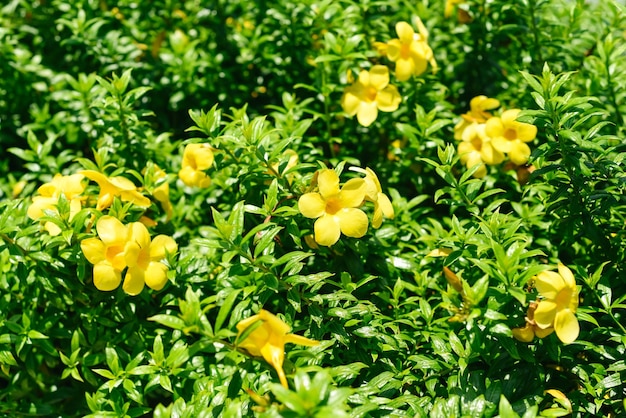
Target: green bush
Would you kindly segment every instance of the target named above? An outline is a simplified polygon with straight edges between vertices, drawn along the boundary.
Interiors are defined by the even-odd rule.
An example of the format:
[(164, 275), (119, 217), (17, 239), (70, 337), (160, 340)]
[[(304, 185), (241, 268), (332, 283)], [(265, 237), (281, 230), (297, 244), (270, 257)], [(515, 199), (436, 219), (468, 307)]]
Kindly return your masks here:
[(3, 150), (0, 185), (0, 416), (178, 417), (413, 416), (449, 417), (620, 416), (626, 414), (626, 340), (625, 223), (626, 7), (619, 1), (550, 0), (342, 1), (199, 1), (11, 0), (0, 9), (0, 146)]

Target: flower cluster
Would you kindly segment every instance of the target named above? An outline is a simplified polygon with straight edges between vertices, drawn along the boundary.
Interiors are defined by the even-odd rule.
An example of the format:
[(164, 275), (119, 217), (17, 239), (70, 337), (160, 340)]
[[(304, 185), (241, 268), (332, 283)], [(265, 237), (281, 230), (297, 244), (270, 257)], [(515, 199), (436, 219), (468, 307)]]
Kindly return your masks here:
[(461, 141), (458, 146), (458, 150), (461, 161), (468, 169), (475, 166), (480, 165), (473, 175), (479, 178), (485, 176), (487, 172), (486, 165), (496, 165), (502, 163), (507, 155), (511, 162), (518, 166), (528, 163), (531, 151), (527, 143), (535, 139), (537, 132), (537, 127), (531, 124), (520, 122), (516, 120), (521, 110), (517, 109), (504, 110), (499, 116), (495, 116), (490, 112), (501, 105), (498, 100), (481, 95), (473, 98), (470, 102), (470, 111), (462, 115), (460, 120), (455, 127), (454, 134), (455, 139)]
[[(81, 209), (85, 198), (80, 196), (84, 192), (85, 186), (82, 181), (85, 177), (81, 174), (75, 174), (66, 176), (57, 173), (51, 182), (44, 184), (37, 189), (39, 196), (35, 196), (32, 203), (27, 210), (27, 214), (31, 219), (36, 220), (44, 216), (46, 211), (58, 212), (57, 204), (60, 197), (62, 196), (69, 201), (70, 215), (70, 221)], [(61, 233), (61, 229), (55, 224), (51, 222), (45, 222), (44, 227), (50, 235), (57, 235)]]
[[(286, 389), (288, 386), (285, 374), (283, 369), (284, 355), (284, 347), (286, 343), (291, 343), (308, 346), (314, 346), (319, 344), (319, 342), (299, 335), (289, 333), (291, 328), (277, 317), (268, 311), (261, 309), (259, 313), (241, 321), (236, 326), (238, 332), (237, 339), (239, 348), (245, 349), (250, 355), (264, 358), (277, 372), (281, 383)], [(250, 329), (252, 330), (240, 341), (240, 337)]]
[(207, 188), (211, 183), (211, 179), (204, 171), (208, 169), (213, 165), (214, 159), (212, 148), (207, 144), (203, 144), (193, 143), (186, 146), (183, 153), (182, 167), (178, 174), (179, 178), (183, 181), (184, 184), (190, 187), (194, 187)]
[(542, 338), (554, 332), (561, 341), (566, 344), (575, 341), (579, 333), (579, 325), (575, 315), (578, 305), (578, 291), (574, 277), (570, 269), (564, 265), (559, 263), (558, 272), (546, 271), (539, 274), (534, 278), (535, 286), (541, 298), (538, 302), (532, 302), (528, 310), (525, 327), (512, 329), (514, 338), (524, 342), (531, 342), (535, 336)]
[(125, 225), (115, 217), (104, 215), (96, 222), (96, 229), (98, 237), (88, 238), (81, 242), (81, 248), (87, 260), (94, 265), (93, 272), (94, 285), (101, 291), (110, 291), (116, 289), (122, 280), (122, 272), (127, 268), (122, 289), (130, 295), (137, 295), (142, 291), (145, 285), (155, 290), (163, 289), (167, 281), (167, 267), (163, 262), (169, 254), (177, 252), (177, 244), (170, 236), (159, 235), (152, 239), (145, 225), (139, 222), (135, 222)]
[(314, 224), (314, 237), (317, 244), (330, 247), (338, 241), (342, 233), (347, 236), (357, 238), (364, 236), (368, 228), (368, 217), (360, 208), (366, 201), (374, 203), (374, 214), (371, 225), (375, 228), (381, 227), (383, 217), (393, 218), (394, 212), (390, 199), (382, 191), (380, 183), (374, 171), (368, 168), (364, 169), (354, 168), (354, 171), (359, 171), (365, 174), (365, 178), (355, 178), (348, 180), (341, 188), (339, 176), (333, 169), (323, 169), (317, 172), (312, 186), (317, 188), (317, 191), (309, 192), (302, 195), (298, 202), (299, 211), (306, 217), (316, 220)]
[[(378, 111), (391, 112), (397, 110), (401, 101), (401, 97), (396, 87), (390, 83), (389, 68), (383, 65), (375, 65), (369, 70), (360, 70), (357, 80), (353, 80), (350, 71), (348, 75), (348, 81), (353, 84), (345, 88), (341, 101), (342, 108), (351, 117), (356, 115), (359, 123), (366, 127), (371, 125), (377, 119)], [(424, 73), (429, 65), (435, 70), (436, 64), (432, 50), (428, 44), (428, 31), (418, 17), (417, 19), (418, 32), (416, 33), (410, 24), (406, 22), (398, 22), (395, 27), (398, 38), (393, 39), (385, 43), (377, 41), (374, 45), (379, 52), (395, 64), (395, 76), (398, 81), (407, 81), (413, 76), (418, 76)]]

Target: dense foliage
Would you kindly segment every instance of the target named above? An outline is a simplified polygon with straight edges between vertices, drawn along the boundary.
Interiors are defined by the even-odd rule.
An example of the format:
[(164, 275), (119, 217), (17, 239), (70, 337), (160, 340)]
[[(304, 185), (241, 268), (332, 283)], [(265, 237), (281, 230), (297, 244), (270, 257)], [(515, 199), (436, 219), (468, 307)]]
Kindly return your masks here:
[(413, 416), (451, 417), (620, 416), (626, 415), (626, 170), (626, 8), (622, 1), (546, 0), (358, 0), (252, 1), (8, 0), (0, 9), (0, 204), (0, 416), (176, 417)]

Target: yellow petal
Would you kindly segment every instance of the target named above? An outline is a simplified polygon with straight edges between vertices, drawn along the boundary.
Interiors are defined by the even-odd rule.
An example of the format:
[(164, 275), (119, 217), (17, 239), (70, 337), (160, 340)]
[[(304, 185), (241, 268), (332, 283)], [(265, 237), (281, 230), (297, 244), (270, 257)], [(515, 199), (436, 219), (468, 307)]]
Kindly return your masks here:
[[(396, 62), (400, 57), (401, 56), (402, 44), (399, 39), (394, 39), (390, 41), (389, 41), (387, 45), (387, 49), (386, 52), (388, 57), (392, 62)], [(398, 81), (402, 81), (404, 80), (400, 80)]]
[(370, 78), (370, 85), (374, 87), (377, 91), (383, 90), (389, 83), (389, 71), (387, 66), (379, 65), (375, 65), (369, 70)]
[(380, 207), (382, 210), (384, 217), (388, 218), (389, 219), (393, 219), (395, 215), (392, 203), (387, 195), (383, 193), (379, 193), (377, 202)]
[(400, 55), (396, 61), (395, 74), (397, 81), (405, 81), (410, 79), (414, 72), (415, 68), (415, 64), (413, 60), (409, 58), (401, 58)]
[(553, 327), (549, 327), (544, 329), (542, 329), (538, 327), (534, 327), (533, 326), (535, 335), (539, 338), (544, 338), (553, 333), (554, 332), (554, 328)]
[(494, 148), (498, 151), (502, 153), (508, 153), (512, 150), (513, 146), (513, 142), (508, 140), (501, 136), (497, 136), (499, 137), (492, 137), (491, 143)]
[(502, 136), (504, 132), (504, 127), (503, 123), (501, 119), (497, 117), (490, 117), (485, 123), (485, 131), (486, 135), (493, 139), (497, 138)]
[(122, 201), (129, 202), (137, 206), (145, 208), (149, 207), (151, 204), (151, 200), (139, 192), (135, 190), (130, 191), (122, 191), (120, 194)]
[(518, 122), (517, 125), (517, 135), (518, 139), (524, 142), (529, 142), (536, 138), (537, 132), (537, 127), (531, 124), (524, 123)]
[(319, 342), (296, 334), (288, 334), (284, 337), (284, 341), (287, 343), (291, 343), (306, 346), (315, 346), (319, 345)]
[(300, 212), (304, 217), (315, 219), (323, 215), (325, 212), (326, 203), (319, 193), (306, 193), (299, 198), (298, 203), (298, 208)]
[(359, 106), (361, 102), (361, 98), (355, 94), (355, 89), (351, 86), (346, 88), (343, 95), (341, 100), (341, 104), (343, 109), (349, 116), (353, 116), (357, 113)]
[(285, 374), (283, 369), (284, 353), (284, 346), (275, 346), (270, 344), (266, 344), (260, 350), (263, 357), (268, 363), (272, 365), (277, 372), (281, 383), (287, 389), (288, 385)]
[(514, 338), (522, 342), (528, 343), (533, 341), (535, 334), (532, 328), (529, 324), (526, 324), (526, 326), (522, 328), (514, 328), (511, 330)]
[(488, 141), (483, 143), (480, 152), (481, 158), (486, 164), (493, 165), (500, 164), (504, 159), (504, 154), (494, 148), (492, 144)]
[(373, 218), (372, 216), (372, 227), (376, 229), (378, 229), (382, 224), (383, 218), (383, 214), (382, 210), (378, 204), (378, 202), (375, 203)]
[(128, 239), (130, 241), (137, 244), (141, 248), (149, 248), (151, 244), (151, 240), (150, 235), (145, 225), (139, 222), (134, 222), (128, 225), (129, 234)]
[(114, 268), (111, 264), (106, 261), (102, 261), (94, 265), (93, 274), (93, 278), (94, 284), (96, 288), (102, 291), (110, 291), (116, 289), (119, 285), (121, 281), (121, 271)]
[(359, 238), (366, 234), (368, 227), (368, 219), (366, 214), (362, 210), (354, 208), (346, 208), (339, 211), (336, 216), (339, 218), (340, 229), (343, 234), (350, 237)]
[[(579, 324), (574, 313), (570, 309), (565, 309), (558, 312), (555, 317), (554, 326), (557, 336), (562, 342), (568, 344), (576, 340), (579, 334)], [(536, 312), (535, 317), (536, 319)]]
[(357, 114), (357, 120), (362, 126), (367, 127), (371, 125), (377, 118), (378, 112), (377, 102), (373, 101), (374, 102), (361, 102), (358, 109)]
[(563, 289), (565, 284), (563, 279), (558, 273), (551, 271), (545, 271), (538, 274), (535, 278), (535, 286), (540, 294), (542, 296), (548, 299), (555, 299), (559, 291)]
[(166, 252), (170, 254), (176, 253), (178, 248), (175, 240), (169, 236), (165, 235), (157, 235), (152, 241), (150, 245), (150, 256), (152, 260), (157, 261), (164, 259), (166, 256)]
[(329, 246), (335, 244), (339, 240), (341, 233), (339, 218), (335, 216), (325, 214), (315, 221), (314, 228), (315, 241), (320, 245)]
[(97, 221), (96, 228), (98, 235), (102, 241), (107, 246), (124, 242), (127, 238), (128, 232), (127, 227), (122, 224), (117, 218), (107, 215), (103, 216)]
[(510, 109), (503, 112), (502, 113), (500, 117), (504, 126), (510, 126), (514, 125), (518, 116), (520, 112), (520, 109)]
[(395, 27), (398, 37), (402, 43), (409, 43), (413, 41), (414, 34), (414, 30), (409, 23), (402, 21), (397, 23)]
[(360, 206), (363, 202), (367, 189), (367, 183), (363, 179), (359, 178), (354, 178), (346, 182), (341, 189), (340, 194), (341, 207), (345, 208), (356, 207)]
[(138, 294), (143, 290), (145, 283), (145, 274), (144, 270), (138, 267), (129, 267), (125, 276), (123, 285), (123, 289), (128, 295), (134, 296)]
[(268, 311), (263, 309), (261, 309), (258, 315), (260, 319), (264, 321), (267, 327), (271, 328), (272, 333), (280, 335), (285, 335), (292, 329), (288, 325), (275, 315)]
[(331, 169), (324, 169), (319, 172), (318, 177), (318, 185), (320, 194), (323, 199), (326, 200), (330, 197), (337, 195), (339, 192), (339, 178), (335, 171)]
[(576, 282), (574, 276), (572, 272), (568, 267), (561, 263), (558, 263), (558, 272), (559, 274), (562, 278), (567, 288), (573, 289), (576, 288)]
[(388, 86), (378, 93), (376, 99), (377, 105), (379, 110), (386, 112), (392, 112), (398, 109), (398, 107), (401, 101), (401, 97), (396, 87), (392, 85), (388, 85)]
[(168, 269), (163, 263), (151, 261), (145, 271), (145, 284), (152, 289), (157, 291), (162, 289), (168, 281), (167, 274)]
[(538, 326), (543, 329), (553, 326), (553, 323), (556, 315), (556, 311), (557, 305), (553, 302), (548, 300), (544, 300), (539, 302), (536, 309), (534, 313), (534, 319), (537, 325)]
[(527, 163), (530, 157), (531, 151), (527, 144), (518, 140), (514, 141), (511, 141), (511, 148), (509, 151), (509, 157), (511, 161), (517, 165), (523, 165)]
[(81, 241), (80, 246), (83, 253), (88, 261), (92, 264), (96, 264), (101, 262), (105, 260), (105, 251), (106, 249), (104, 243), (100, 239), (96, 238), (88, 238)]

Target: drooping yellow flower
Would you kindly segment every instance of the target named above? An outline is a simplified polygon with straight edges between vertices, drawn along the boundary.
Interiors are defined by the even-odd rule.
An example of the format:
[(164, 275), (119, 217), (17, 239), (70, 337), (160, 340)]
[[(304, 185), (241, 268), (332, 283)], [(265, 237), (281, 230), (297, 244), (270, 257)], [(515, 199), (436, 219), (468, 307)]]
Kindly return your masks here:
[[(52, 181), (41, 186), (38, 189), (39, 196), (33, 196), (33, 201), (27, 210), (27, 214), (31, 219), (36, 220), (44, 216), (46, 210), (58, 212), (57, 205), (60, 196), (63, 195), (69, 201), (70, 209), (70, 220), (81, 210), (83, 197), (79, 197), (86, 187), (82, 182), (84, 176), (81, 174), (75, 174), (67, 176), (56, 174)], [(52, 236), (57, 235), (62, 231), (57, 225), (51, 222), (45, 222), (44, 227)]]
[(184, 150), (183, 155), (182, 167), (178, 174), (183, 183), (190, 187), (194, 187), (207, 188), (211, 183), (211, 178), (203, 171), (208, 169), (213, 165), (214, 157), (211, 147), (207, 144), (196, 144), (187, 144)]
[(487, 171), (485, 164), (492, 165), (501, 163), (504, 159), (504, 154), (493, 147), (490, 138), (485, 134), (485, 124), (473, 123), (465, 128), (461, 137), (462, 141), (458, 144), (458, 151), (461, 161), (468, 169), (478, 164), (481, 164), (480, 168), (474, 172), (474, 177), (481, 178), (485, 176)]
[(398, 81), (406, 81), (412, 76), (418, 76), (425, 72), (429, 63), (434, 68), (436, 68), (436, 63), (432, 49), (428, 44), (428, 31), (419, 18), (417, 18), (418, 29), (419, 33), (416, 33), (409, 23), (401, 21), (397, 23), (395, 27), (398, 38), (390, 40), (382, 50), (386, 52), (388, 58), (395, 63), (395, 75)]
[(262, 357), (277, 371), (281, 383), (285, 388), (289, 388), (283, 368), (284, 356), (284, 347), (286, 343), (291, 343), (308, 346), (314, 346), (319, 344), (319, 342), (296, 334), (290, 334), (290, 327), (277, 317), (268, 311), (261, 309), (259, 313), (241, 321), (237, 325), (238, 334), (237, 339), (252, 325), (261, 320), (261, 324), (252, 330), (243, 341), (238, 341), (238, 347), (245, 349), (252, 355)]
[(322, 169), (318, 175), (318, 184), (319, 192), (313, 192), (302, 195), (298, 202), (299, 211), (306, 217), (316, 219), (314, 226), (315, 241), (319, 244), (325, 246), (331, 246), (339, 240), (341, 233), (349, 237), (360, 238), (367, 232), (368, 224), (368, 219), (366, 214), (358, 208), (362, 203), (365, 197), (367, 185), (363, 179), (352, 179), (345, 183), (340, 190), (339, 185), (339, 178), (335, 171), (330, 169)]
[(511, 161), (518, 165), (522, 165), (528, 162), (530, 155), (530, 148), (526, 143), (535, 139), (537, 132), (537, 127), (531, 124), (516, 121), (521, 109), (511, 109), (504, 111), (500, 117), (493, 117), (486, 121), (486, 134), (491, 138), (493, 146), (501, 152), (508, 154)]
[(574, 277), (570, 269), (560, 263), (558, 265), (558, 273), (553, 271), (547, 271), (539, 273), (535, 278), (535, 285), (542, 299), (540, 300), (534, 313), (534, 320), (538, 327), (544, 330), (553, 327), (558, 338), (564, 343), (571, 343), (577, 339), (579, 332), (579, 325), (575, 315), (578, 305), (578, 291)]
[(342, 109), (350, 116), (356, 115), (359, 123), (366, 127), (372, 124), (376, 119), (378, 115), (378, 111), (391, 112), (397, 110), (398, 106), (401, 101), (401, 97), (396, 87), (389, 84), (389, 71), (386, 66), (378, 65), (374, 65), (370, 71), (363, 70), (359, 73), (358, 80), (353, 84), (345, 88), (341, 101)]
[(554, 332), (554, 327), (548, 327), (544, 329), (540, 328), (536, 323), (534, 319), (534, 313), (538, 305), (538, 302), (530, 302), (526, 317), (526, 323), (524, 327), (514, 328), (511, 330), (514, 338), (522, 342), (528, 343), (533, 341), (534, 337), (543, 338)]
[(167, 266), (162, 262), (166, 257), (168, 253), (173, 255), (177, 250), (177, 244), (171, 237), (164, 235), (158, 235), (151, 240), (150, 235), (145, 225), (139, 222), (134, 222), (128, 225), (128, 238), (124, 248), (124, 259), (128, 269), (125, 276), (123, 287), (124, 291), (131, 295), (137, 295), (143, 290), (144, 284), (155, 290), (161, 290), (167, 282)]
[(115, 197), (119, 197), (123, 202), (130, 202), (135, 205), (141, 207), (146, 208), (151, 205), (151, 201), (140, 192), (132, 181), (122, 176), (109, 177), (97, 171), (91, 170), (84, 170), (79, 173), (94, 181), (99, 185), (100, 189), (96, 209), (101, 211), (111, 206)]
[(395, 213), (391, 202), (389, 198), (382, 190), (379, 179), (374, 171), (368, 167), (364, 170), (357, 167), (352, 167), (351, 170), (361, 172), (366, 175), (365, 176), (364, 180), (366, 184), (366, 189), (365, 200), (369, 201), (374, 203), (374, 213), (372, 221), (372, 225), (374, 228), (378, 228), (382, 225), (383, 218), (393, 219)]
[(94, 237), (83, 240), (80, 245), (84, 255), (89, 262), (94, 265), (93, 272), (93, 281), (97, 289), (104, 291), (110, 291), (116, 289), (119, 285), (121, 281), (121, 273), (126, 268), (126, 264), (124, 256), (124, 249), (128, 239), (128, 229), (117, 218), (106, 215), (97, 220), (96, 229), (99, 238)]
[(484, 123), (493, 116), (489, 111), (500, 107), (500, 102), (496, 99), (486, 97), (488, 96), (480, 95), (471, 99), (470, 104), (470, 111), (462, 115), (461, 114), (461, 119), (456, 125), (454, 129), (454, 138), (461, 141), (464, 130), (469, 126), (475, 123), (483, 124)]

